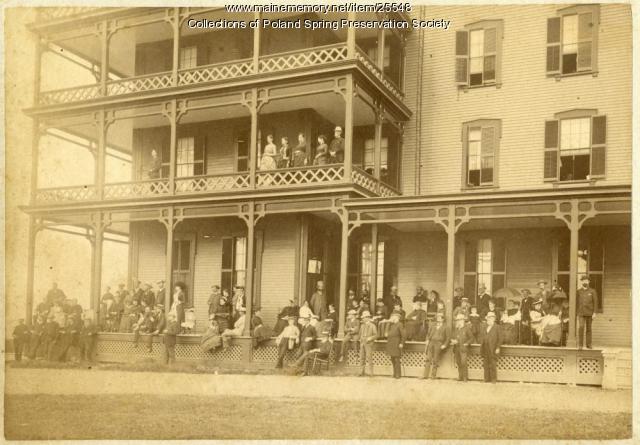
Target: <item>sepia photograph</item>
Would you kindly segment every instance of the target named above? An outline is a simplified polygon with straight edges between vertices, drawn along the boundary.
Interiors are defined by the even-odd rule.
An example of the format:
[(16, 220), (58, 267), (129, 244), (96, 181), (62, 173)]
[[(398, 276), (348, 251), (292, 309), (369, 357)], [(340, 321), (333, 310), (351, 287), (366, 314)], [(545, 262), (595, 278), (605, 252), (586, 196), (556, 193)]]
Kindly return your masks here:
[(271, 441), (474, 440), (634, 440), (633, 351), (638, 302), (632, 291), (632, 226), (633, 148), (639, 138), (634, 79), (638, 82), (638, 3), (504, 3), (246, 3), (131, 5), (84, 2), (10, 2), (2, 8), (4, 33), (4, 302), (3, 437), (5, 441), (150, 440)]

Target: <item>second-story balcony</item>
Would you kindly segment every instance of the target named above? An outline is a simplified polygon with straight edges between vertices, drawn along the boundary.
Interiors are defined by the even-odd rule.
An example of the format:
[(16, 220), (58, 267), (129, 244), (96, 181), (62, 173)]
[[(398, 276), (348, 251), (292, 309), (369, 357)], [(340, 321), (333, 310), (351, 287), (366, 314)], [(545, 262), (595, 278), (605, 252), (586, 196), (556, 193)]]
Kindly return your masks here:
[[(401, 103), (404, 95), (402, 89), (404, 63), (403, 36), (396, 32), (368, 30), (321, 30), (241, 29), (202, 29), (193, 24), (221, 20), (238, 20), (248, 23), (254, 16), (227, 13), (218, 8), (154, 8), (146, 12), (145, 8), (131, 9), (137, 12), (130, 17), (106, 18), (73, 30), (60, 31), (47, 39), (42, 57), (41, 78), (37, 106), (46, 107), (137, 98), (146, 93), (163, 93), (188, 92), (199, 87), (222, 87), (263, 81), (270, 78), (294, 77), (335, 70), (358, 69), (394, 100)], [(303, 20), (305, 16), (281, 16), (286, 20)], [(323, 18), (330, 21), (339, 17)]]
[(180, 102), (175, 100), (61, 117), (43, 121), (44, 132), (40, 138), (38, 184), (32, 203), (38, 206), (128, 202), (144, 204), (158, 200), (191, 198), (196, 199), (228, 199), (249, 194), (271, 194), (346, 193), (352, 196), (396, 196), (398, 192), (401, 140), (401, 128), (385, 110), (370, 108), (375, 101), (363, 91), (349, 93), (348, 78), (339, 81), (329, 78), (315, 80), (310, 89), (308, 81), (256, 92), (257, 105), (246, 104), (247, 92), (214, 94)]

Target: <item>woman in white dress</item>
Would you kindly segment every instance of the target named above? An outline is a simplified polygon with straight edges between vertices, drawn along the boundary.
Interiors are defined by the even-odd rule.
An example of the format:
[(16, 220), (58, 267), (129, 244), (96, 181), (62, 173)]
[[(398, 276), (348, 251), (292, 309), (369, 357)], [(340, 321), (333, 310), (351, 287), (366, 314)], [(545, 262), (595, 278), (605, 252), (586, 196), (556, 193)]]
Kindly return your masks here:
[(267, 170), (274, 170), (278, 167), (274, 158), (278, 155), (276, 146), (273, 142), (273, 135), (269, 134), (267, 137), (267, 143), (264, 149), (260, 163), (259, 169), (262, 171)]

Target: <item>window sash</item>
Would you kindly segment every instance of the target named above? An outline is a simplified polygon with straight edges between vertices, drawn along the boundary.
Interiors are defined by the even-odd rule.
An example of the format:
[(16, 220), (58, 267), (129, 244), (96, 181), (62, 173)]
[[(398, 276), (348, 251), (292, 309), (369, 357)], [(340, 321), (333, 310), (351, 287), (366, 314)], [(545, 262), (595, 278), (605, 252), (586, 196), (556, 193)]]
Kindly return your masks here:
[(188, 69), (197, 67), (197, 46), (187, 46), (189, 47), (184, 47), (180, 49), (179, 62), (179, 69)]

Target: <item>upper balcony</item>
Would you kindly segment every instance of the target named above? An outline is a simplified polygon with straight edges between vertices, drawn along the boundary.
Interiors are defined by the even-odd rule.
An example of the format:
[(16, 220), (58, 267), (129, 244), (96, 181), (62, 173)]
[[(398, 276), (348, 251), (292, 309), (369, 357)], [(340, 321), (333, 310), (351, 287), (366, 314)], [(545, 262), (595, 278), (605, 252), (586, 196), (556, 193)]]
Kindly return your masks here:
[(213, 92), (186, 100), (177, 99), (41, 119), (37, 178), (31, 204), (43, 208), (54, 206), (58, 208), (93, 206), (145, 205), (175, 200), (225, 200), (251, 196), (334, 194), (365, 197), (397, 196), (400, 173), (401, 125), (364, 90), (356, 87), (351, 74), (337, 79), (328, 77), (257, 90), (234, 92)]
[[(95, 12), (96, 20), (67, 26), (61, 25), (43, 39), (38, 92), (35, 112), (43, 113), (132, 101), (225, 88), (263, 84), (268, 81), (304, 78), (321, 73), (356, 71), (380, 91), (388, 101), (409, 113), (403, 102), (404, 52), (404, 34), (399, 31), (332, 28), (312, 30), (304, 28), (304, 20), (311, 19), (330, 24), (346, 17), (335, 14), (319, 17), (309, 15), (269, 14), (267, 19), (302, 24), (302, 29), (250, 28), (248, 23), (256, 17), (252, 14), (228, 13), (221, 8), (131, 8), (127, 16), (103, 17)], [(218, 24), (233, 21), (243, 24), (243, 29), (211, 29), (212, 24)], [(357, 18), (376, 20), (375, 15), (366, 18), (364, 14)], [(63, 14), (52, 9), (48, 15)], [(82, 16), (92, 12), (77, 12)]]

